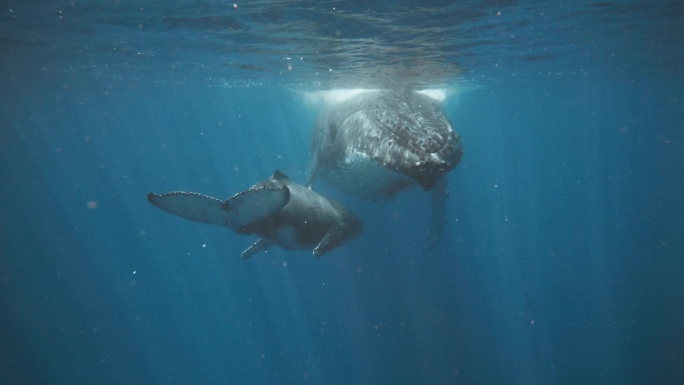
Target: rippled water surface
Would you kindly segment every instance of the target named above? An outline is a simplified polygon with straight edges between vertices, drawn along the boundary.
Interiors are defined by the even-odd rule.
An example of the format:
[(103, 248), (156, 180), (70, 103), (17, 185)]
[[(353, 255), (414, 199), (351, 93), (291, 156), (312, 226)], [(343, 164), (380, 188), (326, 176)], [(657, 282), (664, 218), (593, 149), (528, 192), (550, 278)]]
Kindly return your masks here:
[(604, 71), (646, 64), (661, 66), (672, 65), (682, 58), (680, 17), (684, 12), (681, 2), (515, 1), (468, 1), (454, 2), (432, 1), (251, 1), (242, 3), (174, 1), (63, 1), (37, 6), (33, 3), (11, 2), (2, 9), (3, 55), (6, 65), (15, 70), (27, 65), (55, 75), (66, 72), (93, 73), (106, 78), (138, 79), (232, 85), (282, 85), (301, 88), (384, 87), (398, 84), (426, 88), (452, 84), (463, 77), (476, 82), (494, 67), (511, 76), (547, 71), (563, 73)]

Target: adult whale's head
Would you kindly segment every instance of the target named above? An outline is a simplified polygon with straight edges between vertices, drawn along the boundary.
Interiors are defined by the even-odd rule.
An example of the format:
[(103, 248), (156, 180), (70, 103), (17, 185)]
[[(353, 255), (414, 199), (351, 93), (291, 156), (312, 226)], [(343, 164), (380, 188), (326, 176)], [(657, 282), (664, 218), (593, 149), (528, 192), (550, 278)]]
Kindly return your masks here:
[(339, 103), (333, 103), (324, 110), (314, 130), (312, 141), (312, 168), (307, 185), (311, 186), (318, 175), (347, 192), (373, 199), (391, 199), (397, 192), (416, 184), (429, 191), (439, 179), (458, 164), (463, 154), (461, 141), (442, 111), (440, 102), (420, 93), (411, 91), (370, 91), (356, 95)]

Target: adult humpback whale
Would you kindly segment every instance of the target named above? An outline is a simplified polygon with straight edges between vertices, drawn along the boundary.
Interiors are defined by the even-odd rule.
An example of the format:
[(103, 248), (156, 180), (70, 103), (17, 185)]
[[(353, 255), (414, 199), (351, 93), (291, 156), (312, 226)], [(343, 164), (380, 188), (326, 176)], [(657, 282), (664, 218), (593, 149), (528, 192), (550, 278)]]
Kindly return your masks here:
[(412, 91), (368, 91), (331, 105), (323, 111), (313, 132), (311, 147), (312, 154), (311, 169), (306, 185), (311, 188), (319, 176), (343, 191), (373, 200), (384, 200), (393, 198), (398, 192), (415, 185), (432, 191), (433, 222), (431, 232), (433, 240), (438, 239), (446, 217), (446, 205), (447, 191), (446, 174), (458, 164), (463, 154), (461, 140), (444, 115), (439, 103), (426, 95)]
[(360, 233), (363, 228), (361, 221), (352, 213), (339, 204), (292, 181), (283, 173), (275, 171), (271, 177), (223, 201), (197, 193), (187, 192), (173, 192), (159, 195), (151, 193), (146, 197), (152, 204), (166, 211), (190, 220), (229, 227), (239, 234), (256, 234), (261, 237), (241, 254), (243, 259), (247, 259), (257, 253), (275, 244), (287, 249), (313, 249), (314, 255), (320, 256)]

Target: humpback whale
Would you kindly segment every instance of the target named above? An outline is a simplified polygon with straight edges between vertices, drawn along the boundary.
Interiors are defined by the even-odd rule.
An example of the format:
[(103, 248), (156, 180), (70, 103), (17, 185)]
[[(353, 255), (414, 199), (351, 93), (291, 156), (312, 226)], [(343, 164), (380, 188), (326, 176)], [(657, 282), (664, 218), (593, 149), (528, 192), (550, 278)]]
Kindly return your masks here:
[(321, 114), (312, 135), (311, 146), (312, 158), (309, 176), (305, 186), (312, 188), (318, 177), (346, 192), (372, 200), (385, 200), (393, 198), (397, 193), (416, 185), (432, 192), (432, 208), (433, 216), (431, 234), (433, 242), (438, 239), (446, 219), (446, 199), (448, 195), (446, 174), (460, 162), (463, 152), (460, 136), (453, 129), (437, 101), (419, 92), (383, 90), (361, 93), (341, 102), (331, 104)]
[(351, 212), (339, 204), (301, 185), (294, 183), (284, 174), (276, 170), (271, 177), (258, 183), (246, 190), (238, 193), (224, 201), (197, 193), (189, 192), (174, 192), (162, 194), (148, 194), (147, 198), (154, 205), (163, 210), (190, 220), (229, 227), (235, 232), (241, 234), (258, 234), (260, 238), (240, 254), (243, 259), (247, 259), (274, 244), (287, 249), (313, 249), (313, 254), (319, 257), (362, 232), (363, 226), (361, 221)]

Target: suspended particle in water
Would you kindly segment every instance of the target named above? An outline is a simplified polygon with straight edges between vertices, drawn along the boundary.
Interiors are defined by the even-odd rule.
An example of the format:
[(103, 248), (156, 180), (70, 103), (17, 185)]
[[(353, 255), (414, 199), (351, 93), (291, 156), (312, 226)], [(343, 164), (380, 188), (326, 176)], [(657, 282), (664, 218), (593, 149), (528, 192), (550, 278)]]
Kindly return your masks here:
[(88, 209), (93, 209), (97, 208), (98, 205), (96, 201), (88, 201), (86, 205)]

